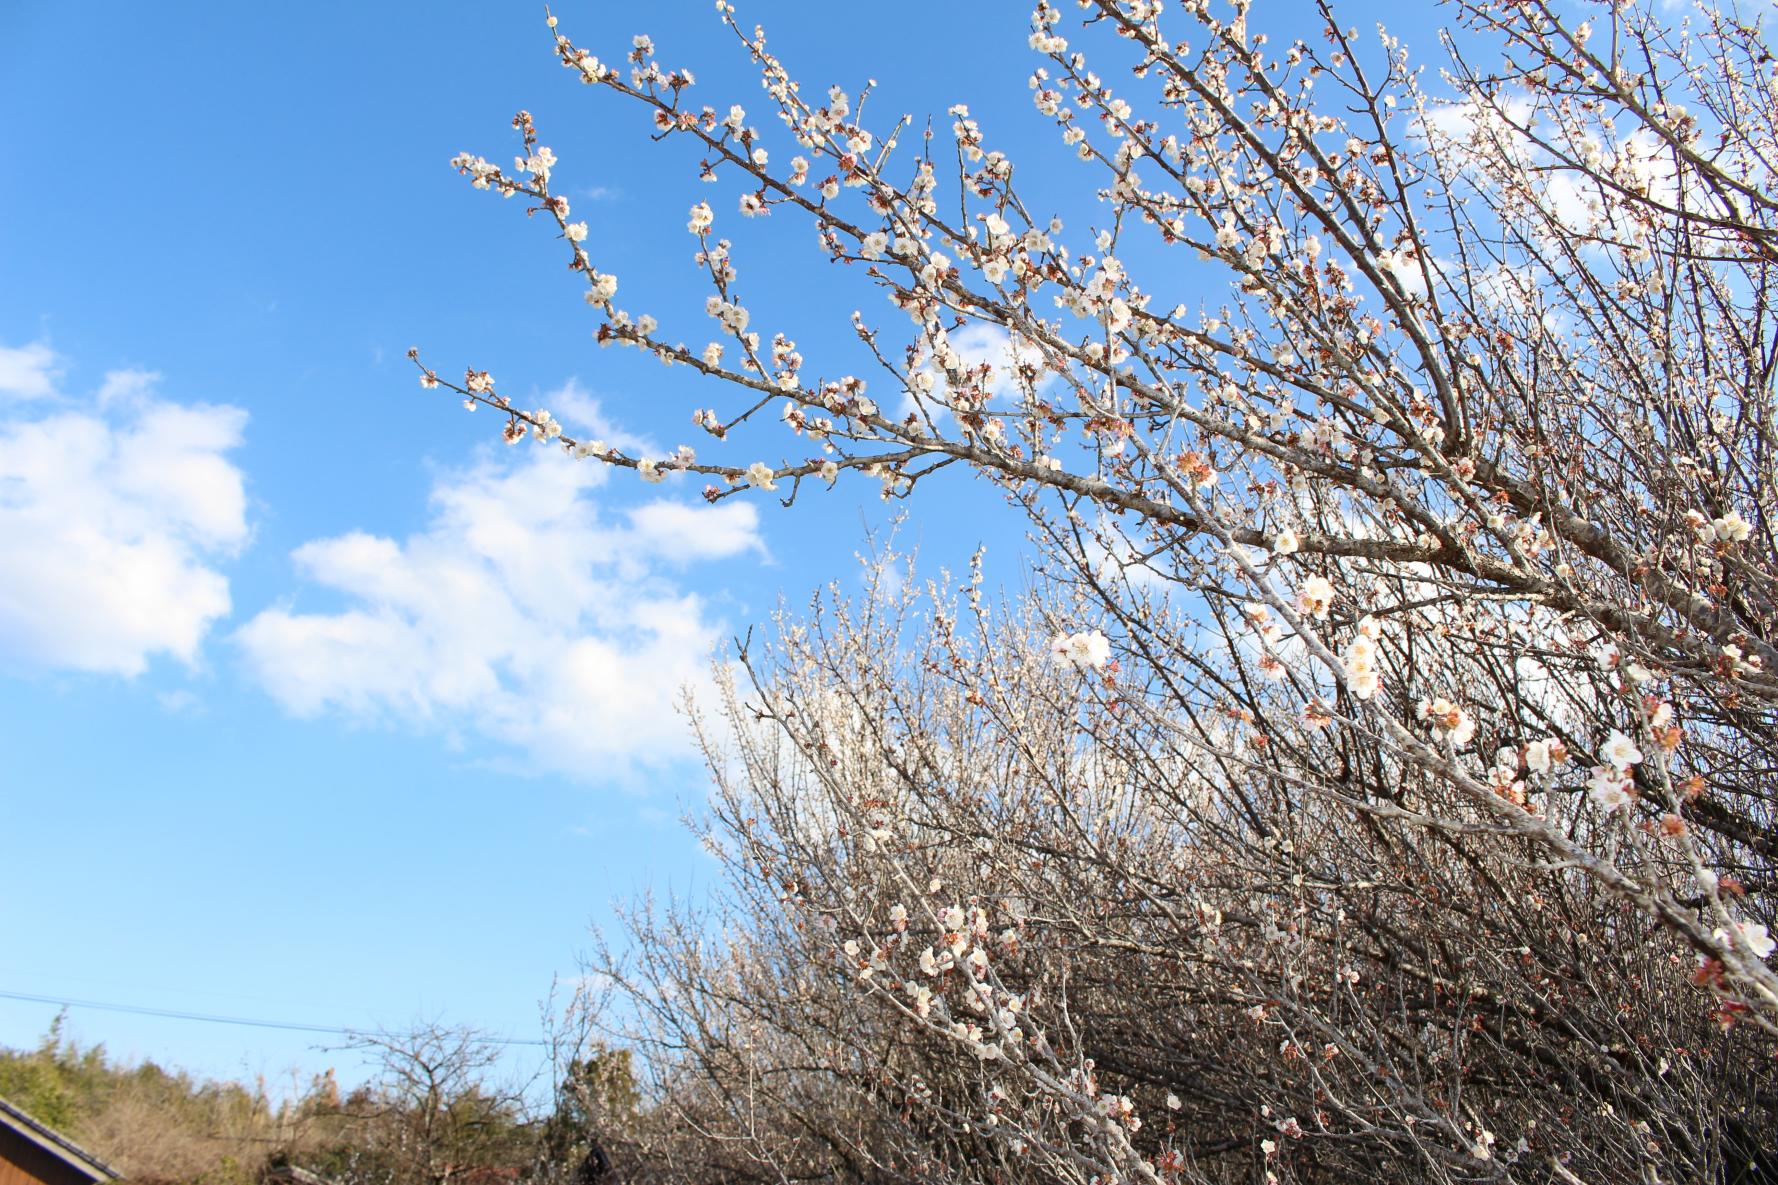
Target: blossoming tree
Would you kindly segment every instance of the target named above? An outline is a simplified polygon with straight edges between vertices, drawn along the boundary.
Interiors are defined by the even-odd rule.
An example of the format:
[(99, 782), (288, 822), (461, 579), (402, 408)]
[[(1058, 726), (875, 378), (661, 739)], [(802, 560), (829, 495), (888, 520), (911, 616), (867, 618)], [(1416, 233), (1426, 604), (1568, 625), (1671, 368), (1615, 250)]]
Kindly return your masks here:
[[(1754, 26), (1712, 10), (1684, 22), (1632, 3), (1459, 0), (1447, 11), (1466, 36), (1434, 94), (1391, 36), (1360, 39), (1325, 1), (1315, 36), (1273, 45), (1239, 1), (1083, 0), (1078, 31), (1046, 0), (1031, 14), (1032, 98), (1067, 150), (1099, 172), (1100, 219), (1083, 229), (1034, 213), (988, 130), (954, 107), (948, 146), (900, 121), (868, 127), (841, 86), (810, 95), (725, 2), (717, 11), (762, 74), (765, 112), (701, 100), (690, 72), (662, 64), (645, 35), (609, 64), (549, 21), (561, 65), (697, 154), (708, 189), (687, 218), (711, 320), (706, 346), (624, 304), (554, 179), (564, 169), (523, 112), (513, 170), (465, 153), (462, 174), (549, 217), (600, 318), (599, 340), (708, 375), (715, 407), (692, 412), (701, 444), (653, 457), (567, 436), (548, 411), (516, 408), (482, 370), (450, 382), (420, 360), (422, 383), (499, 410), (506, 430), (651, 479), (702, 474), (709, 499), (871, 477), (895, 497), (959, 462), (1018, 502), (1046, 546), (1045, 589), (1016, 606), (984, 604), (978, 581), (837, 604), (742, 656), (752, 681), (727, 699), (731, 741), (710, 741), (720, 787), (711, 837), (732, 871), (730, 944), (714, 952), (690, 918), (640, 917), (636, 962), (607, 968), (635, 990), (670, 1100), (724, 1171), (891, 1180), (1565, 1180), (1722, 1178), (1771, 1148), (1778, 979), (1771, 967), (1778, 770), (1773, 366), (1778, 366), (1778, 64)], [(803, 217), (862, 301), (850, 324), (872, 369), (831, 375), (753, 313), (723, 219)], [(1157, 299), (1183, 273), (1219, 277), (1202, 305)], [(987, 328), (1005, 354), (982, 362), (959, 344)]]

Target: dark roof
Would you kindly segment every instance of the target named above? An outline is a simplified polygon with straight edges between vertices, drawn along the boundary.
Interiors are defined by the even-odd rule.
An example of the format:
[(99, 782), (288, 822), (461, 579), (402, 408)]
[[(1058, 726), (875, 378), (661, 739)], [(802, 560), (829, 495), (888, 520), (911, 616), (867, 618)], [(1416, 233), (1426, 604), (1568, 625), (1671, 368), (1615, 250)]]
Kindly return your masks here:
[(263, 1176), (266, 1181), (292, 1182), (296, 1185), (333, 1185), (328, 1179), (305, 1169), (292, 1165), (280, 1165), (267, 1170)]
[(103, 1182), (117, 1179), (119, 1175), (103, 1162), (61, 1134), (4, 1099), (0, 1097), (0, 1127), (14, 1131), (95, 1182)]

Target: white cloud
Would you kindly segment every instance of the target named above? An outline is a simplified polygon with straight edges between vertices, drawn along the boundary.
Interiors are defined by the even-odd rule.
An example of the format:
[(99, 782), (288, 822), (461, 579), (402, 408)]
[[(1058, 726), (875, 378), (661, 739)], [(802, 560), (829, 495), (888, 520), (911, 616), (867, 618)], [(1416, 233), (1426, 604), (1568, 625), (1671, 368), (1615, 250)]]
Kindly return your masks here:
[(0, 395), (8, 395), (21, 400), (45, 398), (54, 393), (57, 376), (54, 353), (46, 344), (39, 342), (20, 347), (0, 346)]
[(1409, 132), (1438, 150), (1454, 154), (1457, 161), (1464, 162), (1501, 153), (1523, 165), (1530, 163), (1535, 151), (1534, 146), (1519, 129), (1526, 127), (1535, 115), (1535, 105), (1530, 96), (1515, 91), (1503, 94), (1479, 95), (1428, 103), (1423, 119), (1415, 118)]
[(400, 541), (358, 532), (307, 542), (292, 557), (307, 581), (343, 600), (337, 609), (313, 612), (288, 603), (259, 613), (235, 634), (254, 677), (288, 711), (304, 718), (332, 713), (354, 721), (398, 723), (455, 737), (474, 732), (526, 755), (533, 766), (597, 779), (678, 759), (687, 752), (687, 728), (674, 709), (682, 687), (706, 684), (708, 657), (723, 635), (709, 604), (675, 577), (680, 566), (762, 550), (754, 506), (738, 502), (705, 508), (656, 501), (620, 514), (603, 511), (593, 493), (607, 482), (604, 467), (529, 446), (440, 479), (432, 491), (432, 517), (424, 529)]
[(1107, 582), (1125, 581), (1133, 592), (1165, 599), (1171, 593), (1172, 585), (1162, 571), (1154, 566), (1145, 549), (1138, 549), (1112, 517), (1102, 516), (1098, 532), (1086, 541), (1085, 550), (1088, 560), (1093, 564), (1097, 579)]
[(114, 371), (88, 399), (63, 395), (55, 388), (56, 356), (42, 345), (0, 351), (0, 390), (39, 402), (30, 417), (0, 406), (0, 661), (30, 669), (69, 669), (136, 676), (159, 654), (193, 663), (210, 625), (230, 611), (229, 582), (213, 563), (236, 552), (248, 536), (243, 475), (226, 457), (240, 442), (247, 415), (236, 407), (172, 403), (155, 395), (157, 376), (139, 371)]
[[(973, 371), (984, 366), (991, 368), (987, 383), (988, 394), (997, 401), (1009, 399), (1020, 392), (1017, 368), (1023, 363), (1036, 367), (1041, 375), (1044, 369), (1042, 353), (1034, 346), (1022, 341), (1016, 347), (1011, 336), (1003, 327), (983, 322), (973, 322), (948, 334), (948, 340), (960, 359), (962, 370)], [(935, 399), (925, 401), (926, 412), (937, 420), (949, 414), (941, 402), (949, 397), (948, 387), (943, 369), (930, 362), (923, 368), (933, 374)], [(913, 393), (903, 386), (898, 398), (898, 414), (902, 416), (915, 412), (920, 405)]]
[(711, 508), (678, 502), (656, 501), (626, 512), (632, 527), (640, 537), (650, 540), (657, 557), (681, 563), (725, 558), (751, 550), (764, 554), (762, 543), (757, 533), (757, 512), (751, 503), (730, 501), (714, 514)]
[(1037, 347), (1022, 340), (1015, 346), (1011, 335), (1001, 326), (980, 322), (973, 322), (950, 334), (951, 344), (964, 359), (966, 367), (971, 368), (988, 365), (994, 368), (988, 389), (996, 398), (1005, 398), (1020, 391), (1017, 367), (1024, 363), (1043, 370), (1043, 355)]

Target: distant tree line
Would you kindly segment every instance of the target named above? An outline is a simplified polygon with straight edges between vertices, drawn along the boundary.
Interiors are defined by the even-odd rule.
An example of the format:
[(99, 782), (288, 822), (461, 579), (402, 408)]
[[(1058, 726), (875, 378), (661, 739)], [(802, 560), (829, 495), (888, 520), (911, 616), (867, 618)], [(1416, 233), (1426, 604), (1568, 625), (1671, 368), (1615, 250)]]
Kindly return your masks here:
[(449, 1185), (453, 1182), (570, 1182), (589, 1164), (609, 1174), (610, 1156), (594, 1149), (596, 1124), (621, 1121), (638, 1107), (627, 1054), (593, 1046), (566, 1052), (549, 1089), (502, 1079), (495, 1046), (470, 1029), (433, 1025), (361, 1038), (353, 1045), (369, 1054), (374, 1072), (365, 1084), (344, 1090), (331, 1069), (283, 1092), (261, 1077), (251, 1082), (212, 1080), (149, 1061), (127, 1062), (68, 1037), (60, 1017), (34, 1050), (0, 1049), (0, 1096), (83, 1145), (133, 1181), (153, 1185), (250, 1185), (281, 1166), (301, 1168), (341, 1185)]

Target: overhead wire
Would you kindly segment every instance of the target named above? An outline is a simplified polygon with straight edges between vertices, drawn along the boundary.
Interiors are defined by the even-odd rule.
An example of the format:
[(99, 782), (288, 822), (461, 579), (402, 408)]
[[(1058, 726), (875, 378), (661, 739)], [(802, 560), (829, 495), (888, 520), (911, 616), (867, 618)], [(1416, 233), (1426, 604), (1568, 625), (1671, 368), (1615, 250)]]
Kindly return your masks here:
[[(0, 990), (0, 999), (55, 1005), (68, 1008), (82, 1008), (169, 1019), (359, 1038), (375, 1034), (373, 1029), (227, 1016), (127, 1004)], [(505, 1046), (545, 1047), (548, 1043), (542, 1040), (491, 1036), (478, 1039), (487, 1044)]]

